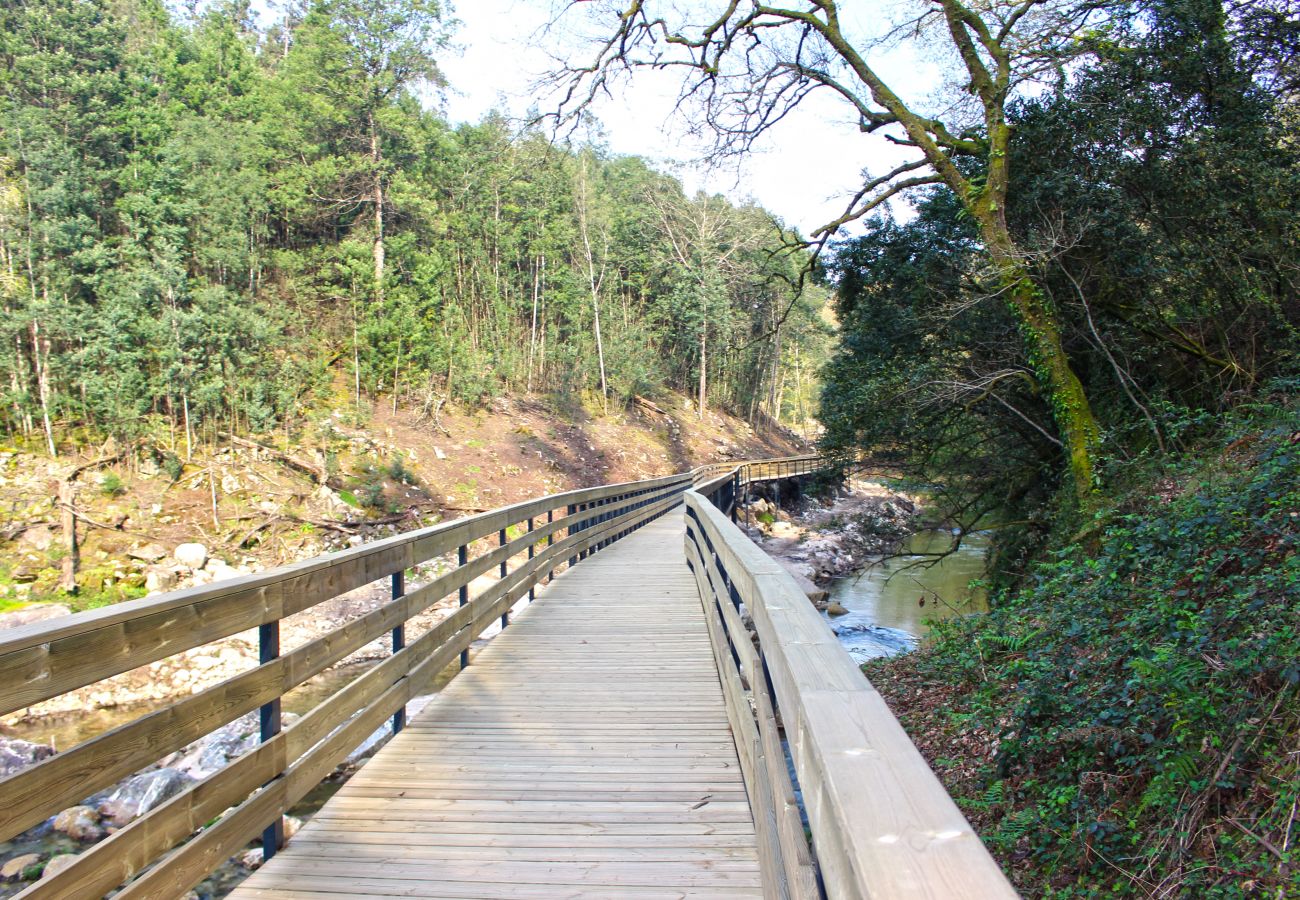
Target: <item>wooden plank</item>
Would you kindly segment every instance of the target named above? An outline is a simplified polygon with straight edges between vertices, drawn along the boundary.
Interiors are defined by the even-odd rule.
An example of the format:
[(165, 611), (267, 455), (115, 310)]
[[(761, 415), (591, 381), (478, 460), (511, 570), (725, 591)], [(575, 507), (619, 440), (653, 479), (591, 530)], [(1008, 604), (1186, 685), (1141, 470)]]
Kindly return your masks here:
[[(681, 559), (679, 518), (672, 514), (599, 551), (543, 588), (484, 652), (312, 818), (294, 841), (232, 894), (235, 899), (310, 886), (351, 894), (374, 890), (434, 896), (689, 896), (715, 888), (725, 896), (761, 896), (754, 826), (697, 590)], [(630, 525), (615, 518), (542, 550), (562, 559)], [(684, 629), (695, 636), (687, 643), (674, 638)], [(394, 854), (394, 845), (416, 849)], [(653, 505), (637, 512), (658, 515)]]
[(676, 503), (676, 491), (690, 483), (690, 476), (681, 475), (643, 482), (578, 490), (529, 501), (248, 576), (112, 606), (5, 631), (0, 637), (0, 715), (149, 663), (280, 618), (482, 538), (547, 510), (642, 489)]
[(787, 573), (755, 546), (715, 508), (693, 492), (687, 492), (686, 505), (717, 552), (751, 614), (771, 676), (810, 821), (818, 861), (829, 897), (1003, 898), (1017, 895), (898, 723)]

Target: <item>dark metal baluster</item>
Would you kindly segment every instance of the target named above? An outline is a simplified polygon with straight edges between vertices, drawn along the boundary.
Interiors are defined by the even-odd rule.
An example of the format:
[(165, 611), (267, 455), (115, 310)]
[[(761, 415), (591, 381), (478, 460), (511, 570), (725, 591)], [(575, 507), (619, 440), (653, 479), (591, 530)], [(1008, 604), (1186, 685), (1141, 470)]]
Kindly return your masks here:
[[(579, 529), (577, 522), (567, 526), (567, 533), (566, 537), (572, 537)], [(567, 506), (567, 516), (572, 516), (576, 514), (578, 507), (572, 503)], [(568, 565), (571, 569), (576, 563), (576, 556), (571, 556), (568, 561)]]
[[(530, 584), (528, 592), (529, 603), (535, 601), (535, 585), (538, 580), (531, 571), (529, 576)], [(535, 554), (534, 549), (534, 541), (530, 540), (528, 544), (527, 557), (529, 561), (533, 560)], [(527, 519), (527, 529), (530, 536), (534, 530), (534, 520), (532, 516)]]
[[(553, 530), (548, 533), (548, 548), (554, 544), (555, 538), (555, 534)], [(554, 567), (552, 567), (548, 572), (547, 580), (548, 584), (553, 581)], [(548, 510), (547, 515), (547, 520), (548, 524), (553, 523), (553, 510)]]
[[(396, 600), (405, 595), (405, 569), (392, 573), (391, 580), (391, 599)], [(391, 634), (392, 646), (392, 651), (395, 655), (405, 647), (405, 622), (394, 627)], [(406, 708), (404, 704), (394, 714), (392, 718), (392, 729), (394, 734), (399, 733), (404, 727), (406, 723)]]
[[(259, 625), (259, 660), (261, 664), (269, 663), (280, 655), (280, 621), (276, 621)], [(282, 718), (281, 713), (281, 700), (279, 696), (260, 707), (259, 713), (260, 733), (260, 741), (266, 743), (281, 731)], [(283, 816), (278, 816), (275, 821), (262, 832), (263, 860), (270, 860), (284, 844), (284, 823)]]
[[(507, 564), (507, 559), (502, 559), (499, 569), (500, 578), (504, 579), (508, 573)], [(504, 547), (507, 542), (507, 530), (502, 528), (499, 532), (499, 546)], [(501, 622), (501, 626), (504, 630), (509, 624), (509, 609), (502, 613)]]
[[(458, 550), (458, 567), (464, 567), (468, 561), (468, 549), (467, 545), (461, 545)], [(468, 593), (468, 584), (460, 586), (459, 593), (459, 606), (463, 607), (468, 604), (469, 600)], [(469, 652), (468, 647), (460, 652), (460, 664), (462, 670), (469, 665)]]

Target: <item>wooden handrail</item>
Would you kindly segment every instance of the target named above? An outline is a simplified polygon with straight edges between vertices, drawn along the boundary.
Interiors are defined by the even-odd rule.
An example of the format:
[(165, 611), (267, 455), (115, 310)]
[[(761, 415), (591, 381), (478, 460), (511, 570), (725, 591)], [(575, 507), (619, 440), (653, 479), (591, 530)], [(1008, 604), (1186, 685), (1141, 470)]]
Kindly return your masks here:
[[(256, 626), (263, 635), (263, 661), (249, 670), (88, 740), (0, 781), (0, 840), (5, 840), (253, 710), (263, 710), (262, 744), (81, 853), (70, 866), (28, 887), (20, 897), (98, 896), (124, 885), (117, 897), (162, 897), (182, 894), (293, 806), (387, 718), (400, 727), (406, 703), (460, 656), (463, 666), (470, 643), (546, 577), (587, 557), (680, 504), (691, 485), (734, 507), (737, 486), (751, 481), (800, 475), (826, 463), (817, 457), (802, 456), (703, 466), (689, 473), (550, 495), (226, 582), (183, 590), (0, 632), (0, 714), (11, 712)], [(392, 600), (304, 644), (279, 652), (279, 620), (382, 578), (392, 580)], [(290, 690), (392, 631), (393, 653), (281, 731), (278, 702)], [(404, 623), (447, 597), (458, 594), (462, 605), (426, 633), (407, 643)], [(406, 592), (405, 574), (412, 566), (457, 551), (459, 566)], [(471, 601), (468, 595), (470, 581), (493, 573), (497, 582)], [(772, 725), (756, 735), (760, 753), (773, 760)], [(786, 821), (775, 834), (791, 854), (797, 828)], [(768, 794), (788, 798), (790, 786), (774, 773)], [(488, 539), (493, 545), (470, 558), (469, 548)]]
[[(100, 896), (133, 878), (117, 897), (179, 896), (280, 817), (388, 718), (399, 715), (409, 701), (547, 575), (596, 551), (679, 505), (693, 473), (553, 494), (251, 576), (0, 632), (0, 712), (12, 711), (255, 626), (276, 629), (276, 650), (258, 666), (203, 691), (177, 701), (0, 780), (0, 841), (8, 838), (255, 709), (275, 710), (274, 724), (257, 747), (80, 854), (70, 866), (28, 887), (20, 897)], [(394, 652), (285, 729), (279, 730), (277, 700), (291, 689), (456, 592), (464, 605), (411, 643), (394, 641)], [(299, 647), (278, 652), (278, 620), (365, 584), (396, 576), (393, 600)], [(459, 549), (461, 565), (408, 593), (396, 589), (411, 566)], [(497, 582), (471, 601), (465, 589), (476, 576), (498, 574)], [(470, 559), (466, 548), (489, 537), (498, 545)], [(530, 529), (509, 540), (508, 528)]]
[[(755, 816), (768, 897), (817, 898), (816, 867), (826, 896), (833, 898), (965, 898), (980, 900), (1017, 897), (1015, 891), (884, 702), (789, 575), (729, 520), (727, 480), (742, 477), (739, 469), (686, 492), (686, 554), (700, 590)], [(782, 736), (788, 749), (811, 830), (811, 857), (788, 776)], [(757, 464), (743, 478), (786, 477), (787, 466)], [(743, 620), (747, 611), (758, 640), (753, 642)]]

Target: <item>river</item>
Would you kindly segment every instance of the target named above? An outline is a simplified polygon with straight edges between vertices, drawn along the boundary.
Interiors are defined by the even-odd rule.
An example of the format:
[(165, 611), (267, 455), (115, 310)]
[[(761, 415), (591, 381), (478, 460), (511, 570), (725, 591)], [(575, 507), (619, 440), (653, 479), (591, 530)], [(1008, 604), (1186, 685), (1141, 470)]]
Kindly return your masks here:
[(848, 614), (827, 618), (843, 645), (858, 662), (911, 650), (927, 635), (932, 621), (987, 611), (986, 591), (970, 582), (985, 576), (988, 537), (979, 533), (968, 535), (957, 551), (936, 561), (928, 555), (941, 552), (949, 548), (952, 534), (943, 530), (928, 530), (915, 533), (903, 543), (900, 556), (872, 566), (858, 574), (841, 578), (829, 586), (830, 598), (848, 610)]

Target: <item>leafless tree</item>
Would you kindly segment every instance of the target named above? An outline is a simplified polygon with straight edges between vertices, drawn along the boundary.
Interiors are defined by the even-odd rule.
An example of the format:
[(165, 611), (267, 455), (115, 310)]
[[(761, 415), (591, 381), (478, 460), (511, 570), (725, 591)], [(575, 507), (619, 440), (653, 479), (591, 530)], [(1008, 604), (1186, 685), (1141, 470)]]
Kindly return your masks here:
[[(713, 155), (722, 158), (748, 152), (759, 137), (782, 124), (813, 93), (837, 98), (856, 120), (862, 133), (907, 149), (912, 157), (882, 175), (865, 174), (840, 216), (815, 228), (810, 241), (817, 251), (845, 224), (863, 218), (895, 197), (924, 186), (944, 185), (955, 193), (978, 226), (1005, 299), (1017, 317), (1040, 390), (1049, 400), (1079, 502), (1090, 503), (1099, 433), (1089, 402), (1062, 346), (1058, 313), (1034, 280), (1024, 250), (1018, 246), (1005, 217), (1011, 165), (1008, 103), (1020, 90), (1065, 78), (1085, 30), (1105, 26), (1102, 0), (916, 0), (894, 7), (896, 19), (886, 22), (883, 5), (868, 13), (833, 0), (792, 0), (780, 5), (748, 0), (704, 0), (690, 4), (661, 0), (566, 0), (556, 7), (553, 28), (596, 27), (591, 53), (579, 61), (565, 60), (549, 80), (558, 95), (552, 115), (557, 125), (575, 122), (603, 95), (612, 95), (620, 79), (641, 68), (682, 72), (679, 107), (713, 137)], [(907, 86), (884, 78), (883, 55), (906, 41), (948, 58), (949, 88), (944, 102), (908, 96)], [(816, 165), (816, 160), (801, 160), (791, 165)]]

